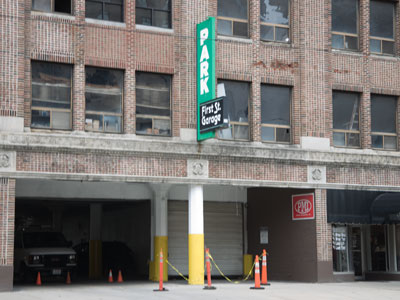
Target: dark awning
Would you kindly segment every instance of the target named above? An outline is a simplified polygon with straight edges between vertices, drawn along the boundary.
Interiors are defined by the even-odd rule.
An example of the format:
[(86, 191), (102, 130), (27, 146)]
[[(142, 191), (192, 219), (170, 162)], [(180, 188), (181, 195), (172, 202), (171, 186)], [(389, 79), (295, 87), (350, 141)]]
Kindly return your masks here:
[(376, 197), (372, 203), (370, 209), (371, 219), (371, 223), (376, 224), (395, 224), (400, 223), (400, 193), (385, 193)]

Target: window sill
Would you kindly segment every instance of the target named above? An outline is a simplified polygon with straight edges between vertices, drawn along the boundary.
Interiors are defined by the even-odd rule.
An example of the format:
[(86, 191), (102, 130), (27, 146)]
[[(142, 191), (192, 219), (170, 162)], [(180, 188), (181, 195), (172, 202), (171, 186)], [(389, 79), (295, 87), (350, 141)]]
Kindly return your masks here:
[(153, 26), (142, 25), (140, 24), (136, 24), (136, 29), (139, 30), (154, 32), (162, 33), (166, 33), (173, 34), (174, 32), (175, 31), (171, 28), (165, 28)]
[(89, 24), (101, 25), (106, 26), (110, 26), (122, 28), (126, 28), (126, 24), (122, 22), (109, 21), (105, 20), (101, 20), (89, 18), (85, 18), (85, 22)]
[(239, 37), (229, 36), (218, 35), (218, 39), (216, 40), (233, 41), (240, 42), (250, 44), (252, 43), (252, 40), (249, 38), (243, 38)]
[(400, 58), (395, 56), (395, 55), (382, 54), (376, 53), (370, 53), (370, 55), (372, 58), (384, 60), (397, 61), (399, 61), (400, 59)]
[(342, 49), (332, 48), (332, 53), (339, 54), (352, 55), (357, 56), (361, 56), (364, 54), (359, 50), (354, 50)]
[(288, 42), (282, 42), (272, 41), (260, 40), (262, 44), (266, 46), (283, 47), (291, 48), (292, 47), (292, 43), (290, 41)]
[(75, 16), (69, 14), (58, 12), (48, 12), (36, 11), (32, 10), (31, 13), (32, 16), (43, 16), (51, 18), (58, 18), (73, 21), (75, 20)]

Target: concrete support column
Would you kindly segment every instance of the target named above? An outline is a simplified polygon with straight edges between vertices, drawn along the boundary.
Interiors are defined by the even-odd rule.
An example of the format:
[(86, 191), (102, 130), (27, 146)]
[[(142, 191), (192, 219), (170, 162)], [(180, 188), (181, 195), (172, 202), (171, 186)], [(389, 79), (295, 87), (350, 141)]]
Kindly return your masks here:
[(203, 185), (190, 185), (188, 198), (189, 198), (188, 214), (189, 226), (188, 242), (189, 266), (189, 284), (196, 285), (204, 285), (204, 235), (203, 192)]
[(15, 179), (4, 178), (0, 178), (0, 291), (8, 291), (12, 290), (13, 284), (13, 274), (14, 236), (15, 202)]
[(101, 235), (102, 213), (102, 204), (90, 204), (90, 230), (89, 253), (89, 279), (100, 279), (102, 275), (102, 248)]
[[(157, 185), (151, 185), (154, 193), (153, 204), (154, 228), (153, 255), (153, 260), (150, 266), (150, 280), (159, 281), (159, 269), (160, 251), (162, 250), (164, 259), (168, 257), (168, 193), (171, 185), (165, 184), (159, 184)], [(163, 277), (164, 281), (168, 281), (168, 268), (164, 262)]]

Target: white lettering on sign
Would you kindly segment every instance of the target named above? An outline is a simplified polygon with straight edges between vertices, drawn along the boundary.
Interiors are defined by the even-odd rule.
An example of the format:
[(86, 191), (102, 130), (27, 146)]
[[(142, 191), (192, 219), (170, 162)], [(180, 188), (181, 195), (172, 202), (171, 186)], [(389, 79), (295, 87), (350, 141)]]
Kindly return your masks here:
[(209, 64), (207, 60), (209, 59), (209, 54), (207, 46), (204, 42), (208, 38), (209, 32), (208, 33), (208, 28), (205, 28), (200, 31), (200, 46), (202, 46), (201, 54), (200, 59), (200, 95), (206, 94), (209, 93), (209, 89), (207, 85), (207, 83), (209, 78), (208, 67), (209, 69)]
[(307, 199), (300, 199), (302, 200), (298, 200), (295, 204), (295, 208), (294, 208), (297, 213), (302, 215), (307, 214), (311, 211), (312, 207), (312, 202)]

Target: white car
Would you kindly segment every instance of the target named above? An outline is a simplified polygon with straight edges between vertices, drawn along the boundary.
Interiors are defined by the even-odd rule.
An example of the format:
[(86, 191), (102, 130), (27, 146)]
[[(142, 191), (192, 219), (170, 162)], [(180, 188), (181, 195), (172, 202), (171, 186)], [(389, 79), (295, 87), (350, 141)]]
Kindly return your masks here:
[(37, 277), (39, 271), (42, 277), (66, 277), (68, 271), (72, 277), (76, 272), (77, 265), (76, 256), (76, 252), (70, 247), (72, 246), (71, 242), (67, 242), (62, 233), (58, 232), (27, 232), (23, 231), (16, 234), (15, 243), (14, 268), (14, 273), (16, 277), (23, 281), (34, 281)]

